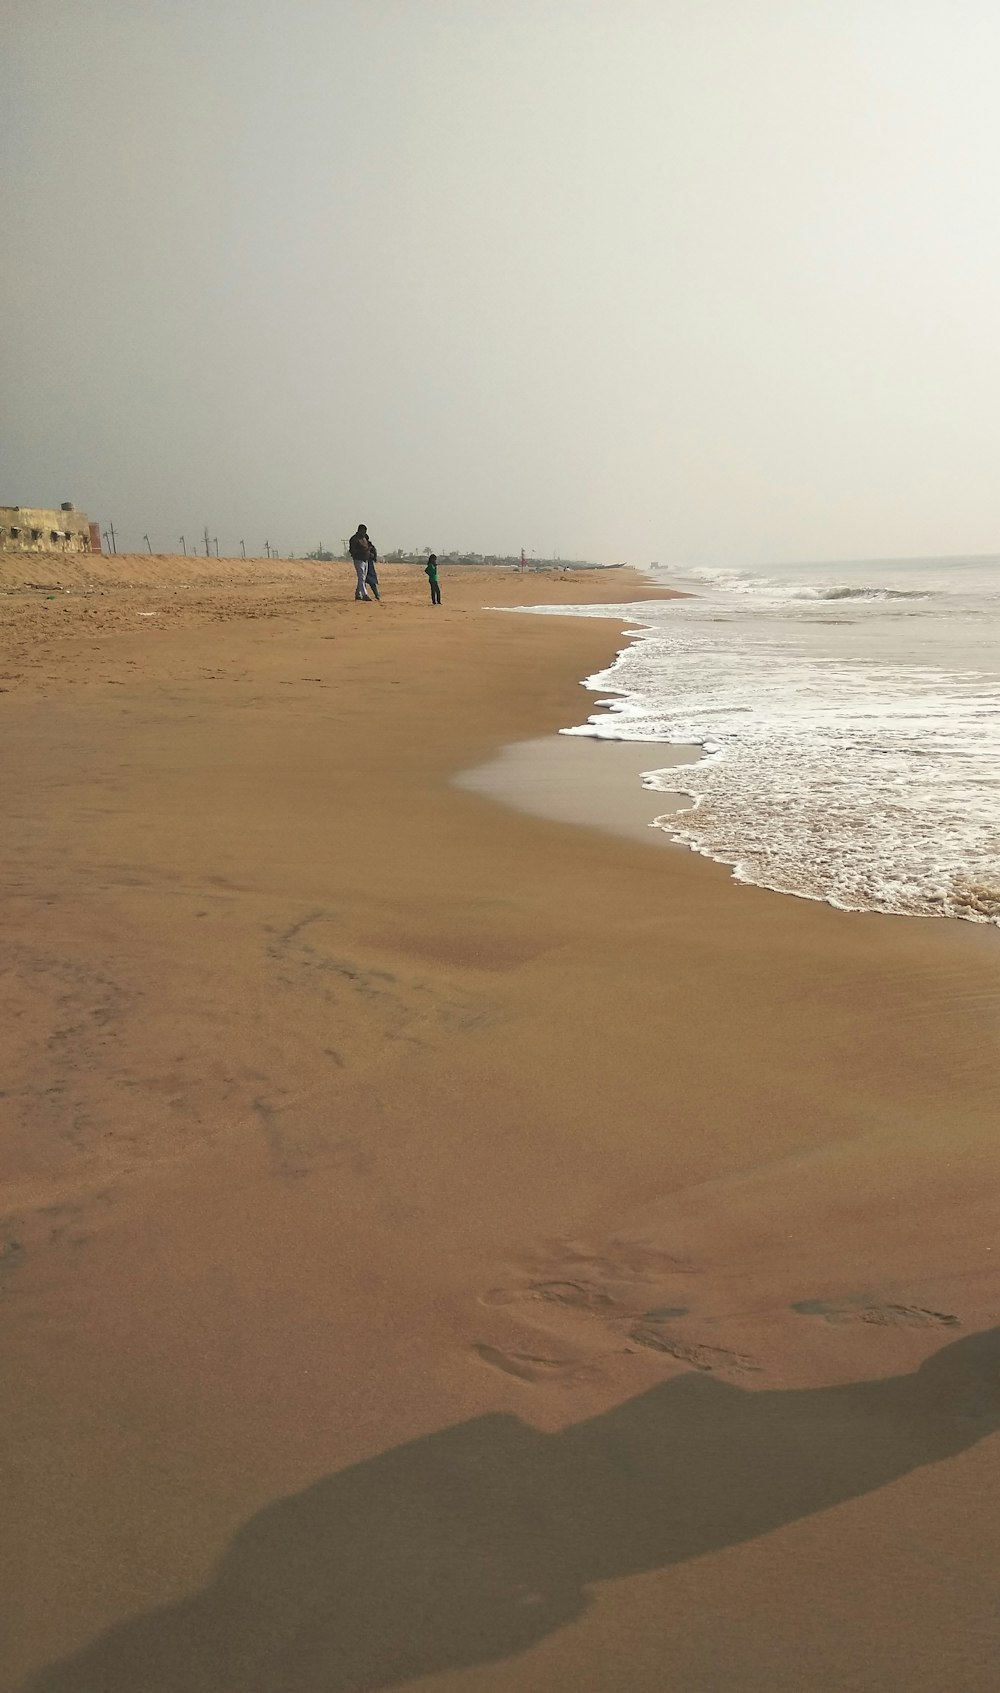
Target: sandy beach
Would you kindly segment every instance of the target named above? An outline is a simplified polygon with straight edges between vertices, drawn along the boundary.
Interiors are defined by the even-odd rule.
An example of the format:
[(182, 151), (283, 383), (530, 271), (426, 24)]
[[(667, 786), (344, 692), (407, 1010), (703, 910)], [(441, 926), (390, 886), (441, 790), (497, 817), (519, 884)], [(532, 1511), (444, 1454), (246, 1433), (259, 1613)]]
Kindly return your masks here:
[[(654, 591), (629, 571), (537, 575), (443, 568), (439, 610), (416, 567), (382, 566), (384, 605), (354, 605), (350, 566), (128, 558), (0, 582), (0, 701), (4, 742), (0, 1303), (3, 1366), (0, 1686), (8, 1693), (352, 1693), (413, 1684), (447, 1693), (994, 1693), (1000, 1656), (996, 1503), (1000, 1477), (1000, 1325), (997, 1092), (1000, 949), (994, 927), (858, 915), (744, 886), (642, 824), (634, 748), (574, 747), (595, 768), (593, 828), (572, 798), (560, 817), (537, 817), (454, 780), (594, 709), (579, 683), (623, 643), (615, 620), (516, 617), (486, 607), (640, 598)], [(602, 827), (621, 800), (626, 832)]]

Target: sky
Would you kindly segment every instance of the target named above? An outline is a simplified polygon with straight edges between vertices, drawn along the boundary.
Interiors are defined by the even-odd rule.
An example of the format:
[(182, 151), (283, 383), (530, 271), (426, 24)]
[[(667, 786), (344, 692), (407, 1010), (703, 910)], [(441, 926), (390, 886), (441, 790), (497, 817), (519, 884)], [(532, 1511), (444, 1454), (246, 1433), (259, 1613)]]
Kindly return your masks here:
[(675, 567), (1000, 551), (996, 426), (1000, 389), (1000, 8), (989, 0), (237, 0), (3, 0), (0, 213), (0, 503), (51, 506), (70, 498), (133, 547), (172, 551), (208, 527), (223, 553), (336, 545), (364, 520), (379, 546), (535, 553)]

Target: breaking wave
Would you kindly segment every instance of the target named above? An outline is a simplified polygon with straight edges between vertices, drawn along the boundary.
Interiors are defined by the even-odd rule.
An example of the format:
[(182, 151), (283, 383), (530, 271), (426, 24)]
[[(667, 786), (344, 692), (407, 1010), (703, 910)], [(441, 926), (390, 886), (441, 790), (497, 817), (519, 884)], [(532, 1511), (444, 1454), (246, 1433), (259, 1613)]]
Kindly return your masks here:
[[(700, 746), (703, 756), (695, 765), (657, 770), (652, 744), (645, 785), (655, 791), (686, 794), (691, 807), (660, 818), (661, 828), (700, 853), (731, 866), (737, 879), (848, 909), (1000, 922), (1000, 567), (993, 592), (950, 596), (928, 583), (845, 586), (827, 579), (808, 584), (816, 613), (804, 622), (794, 609), (799, 593), (771, 595), (759, 577), (754, 591), (719, 586), (690, 599), (575, 608), (580, 615), (618, 615), (632, 626), (629, 644), (610, 667), (587, 680), (586, 686), (603, 696), (589, 720), (566, 733), (632, 741)], [(892, 612), (898, 599), (932, 602), (916, 623)], [(857, 621), (822, 613), (846, 600), (857, 603)], [(529, 608), (567, 615), (565, 607)]]

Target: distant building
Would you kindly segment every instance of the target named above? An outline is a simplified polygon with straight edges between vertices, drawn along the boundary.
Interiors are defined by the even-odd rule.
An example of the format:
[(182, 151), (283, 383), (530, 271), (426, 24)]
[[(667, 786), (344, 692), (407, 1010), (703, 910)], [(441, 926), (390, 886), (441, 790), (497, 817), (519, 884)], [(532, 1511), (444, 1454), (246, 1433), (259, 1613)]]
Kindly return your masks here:
[(59, 510), (0, 506), (0, 553), (71, 553), (101, 551), (99, 527), (66, 501)]

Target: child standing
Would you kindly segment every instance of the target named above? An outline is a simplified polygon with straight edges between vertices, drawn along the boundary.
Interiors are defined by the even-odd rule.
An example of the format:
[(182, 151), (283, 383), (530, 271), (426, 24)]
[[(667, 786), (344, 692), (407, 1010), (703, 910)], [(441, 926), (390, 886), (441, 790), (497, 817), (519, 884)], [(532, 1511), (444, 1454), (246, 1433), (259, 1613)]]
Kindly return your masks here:
[(378, 556), (376, 548), (369, 535), (368, 540), (368, 559), (366, 567), (365, 579), (366, 587), (371, 590), (376, 601), (381, 602), (380, 591), (376, 566)]
[(441, 597), (437, 568), (437, 554), (430, 554), (425, 568), (425, 572), (429, 580), (431, 599), (432, 605), (441, 605)]

